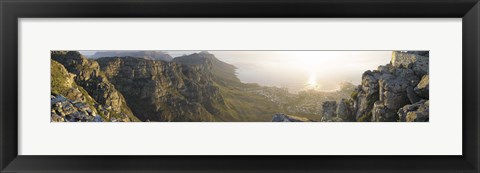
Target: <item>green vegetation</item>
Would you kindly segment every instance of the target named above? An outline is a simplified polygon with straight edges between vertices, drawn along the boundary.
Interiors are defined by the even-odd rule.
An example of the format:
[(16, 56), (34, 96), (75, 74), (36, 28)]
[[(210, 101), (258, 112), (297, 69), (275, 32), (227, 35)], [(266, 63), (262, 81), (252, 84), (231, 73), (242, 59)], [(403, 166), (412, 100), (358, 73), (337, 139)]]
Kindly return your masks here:
[(92, 111), (100, 115), (105, 121), (106, 117), (101, 112), (97, 111), (97, 110), (94, 105), (98, 104), (97, 103), (88, 93), (84, 88), (76, 84), (76, 82), (71, 78), (73, 78), (64, 67), (63, 65), (54, 60), (51, 60), (51, 93), (55, 95), (61, 95), (67, 97), (68, 99), (75, 100), (76, 98), (70, 94), (73, 90), (79, 90), (82, 95), (83, 99), (82, 101), (86, 103)]
[(66, 93), (71, 86), (68, 83), (69, 78), (68, 73), (62, 65), (57, 62), (53, 60), (51, 60), (51, 92), (56, 95), (64, 93)]
[(351, 94), (351, 98), (354, 100), (356, 100), (358, 97), (359, 92), (356, 90), (354, 90)]
[(367, 114), (363, 115), (356, 120), (359, 122), (370, 122), (372, 118), (372, 113), (370, 110)]
[(272, 119), (273, 114), (277, 113), (282, 110), (279, 106), (268, 100), (266, 98), (254, 93), (244, 92), (237, 88), (232, 87), (228, 87), (217, 85), (219, 88), (221, 93), (224, 98), (226, 106), (224, 110), (225, 114), (230, 114), (231, 118), (224, 117), (223, 121), (224, 120), (239, 121), (268, 121)]
[[(106, 77), (100, 70), (95, 61), (90, 61), (80, 54), (73, 52), (52, 52), (51, 67), (51, 92), (56, 95), (60, 94), (72, 100), (86, 103), (92, 111), (98, 114), (106, 121), (113, 117), (120, 120), (125, 119), (127, 115), (130, 121), (139, 121), (138, 117), (135, 117), (130, 109), (126, 104), (123, 97), (119, 92), (120, 102), (119, 108), (115, 107), (113, 109), (108, 111), (108, 115), (105, 114), (105, 104), (116, 101), (116, 91), (113, 85), (109, 83)], [(101, 103), (94, 99), (100, 99)]]

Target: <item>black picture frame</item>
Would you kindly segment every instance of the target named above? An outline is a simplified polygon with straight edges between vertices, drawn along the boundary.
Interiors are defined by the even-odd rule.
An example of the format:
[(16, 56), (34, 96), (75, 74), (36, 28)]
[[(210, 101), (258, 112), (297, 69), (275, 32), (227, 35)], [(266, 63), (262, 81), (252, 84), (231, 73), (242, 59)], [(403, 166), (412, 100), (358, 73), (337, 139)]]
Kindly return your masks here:
[[(1, 37), (0, 112), (1, 134), (0, 153), (0, 172), (7, 172), (183, 172), (479, 172), (479, 137), (478, 90), (480, 37), (480, 5), (477, 0), (254, 0), (144, 0), (140, 1), (130, 0), (109, 1), (105, 0), (96, 1), (90, 0), (0, 0)], [(330, 18), (334, 17), (345, 18), (463, 18), (462, 33), (463, 54), (462, 58), (463, 88), (462, 98), (463, 104), (463, 137), (463, 156), (457, 156), (38, 156), (18, 155), (18, 33), (18, 18), (79, 18), (94, 18), (101, 17), (106, 18), (199, 17), (230, 18), (244, 17), (249, 18), (260, 17), (277, 18), (281, 17), (292, 18)]]

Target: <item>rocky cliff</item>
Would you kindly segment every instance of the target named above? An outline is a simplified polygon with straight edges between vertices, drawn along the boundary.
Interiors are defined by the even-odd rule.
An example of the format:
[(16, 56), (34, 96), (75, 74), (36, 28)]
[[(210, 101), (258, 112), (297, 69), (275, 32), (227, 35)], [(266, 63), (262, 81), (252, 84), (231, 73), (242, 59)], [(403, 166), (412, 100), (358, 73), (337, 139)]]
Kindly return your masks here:
[(329, 111), (324, 111), (322, 121), (366, 121), (385, 122), (408, 121), (422, 122), (429, 121), (429, 111), (428, 107), (429, 103), (429, 53), (424, 51), (410, 52), (393, 51), (390, 64), (379, 66), (377, 70), (367, 71), (362, 75), (362, 82), (351, 95), (351, 98), (342, 100), (338, 103), (338, 108), (336, 102), (328, 102), (324, 103), (323, 109)]
[(235, 67), (219, 60), (213, 55), (205, 52), (175, 58), (172, 62), (159, 61), (130, 57), (112, 57), (100, 58), (96, 60), (108, 79), (125, 97), (128, 104), (135, 115), (143, 121), (224, 121), (269, 121), (272, 114), (279, 110), (278, 106), (264, 97), (257, 94), (253, 94), (245, 91), (246, 85), (241, 83), (235, 74)]
[(95, 107), (95, 100), (89, 96), (87, 92), (80, 86), (78, 86), (74, 80), (75, 75), (70, 73), (60, 64), (52, 59), (51, 64), (51, 121), (56, 122), (65, 122), (92, 121), (101, 122), (106, 118), (99, 116), (97, 109)]
[[(128, 107), (122, 94), (116, 90), (115, 86), (111, 84), (100, 69), (99, 64), (95, 61), (89, 60), (78, 52), (74, 51), (52, 51), (51, 54), (52, 61), (59, 63), (56, 65), (52, 65), (52, 72), (54, 67), (60, 65), (66, 69), (73, 77), (74, 83), (86, 91), (83, 95), (91, 97), (94, 101), (92, 103), (102, 117), (108, 121), (138, 121), (138, 119), (134, 116), (129, 107)], [(59, 83), (71, 83), (68, 81), (59, 81)], [(52, 77), (52, 81), (61, 78)]]
[(221, 111), (227, 108), (217, 86), (214, 86), (210, 75), (204, 75), (205, 73), (202, 68), (189, 68), (181, 64), (130, 57), (110, 57), (97, 59), (102, 71), (106, 74), (107, 78), (123, 93), (126, 98), (129, 105), (136, 116), (144, 121), (222, 121), (219, 115)]

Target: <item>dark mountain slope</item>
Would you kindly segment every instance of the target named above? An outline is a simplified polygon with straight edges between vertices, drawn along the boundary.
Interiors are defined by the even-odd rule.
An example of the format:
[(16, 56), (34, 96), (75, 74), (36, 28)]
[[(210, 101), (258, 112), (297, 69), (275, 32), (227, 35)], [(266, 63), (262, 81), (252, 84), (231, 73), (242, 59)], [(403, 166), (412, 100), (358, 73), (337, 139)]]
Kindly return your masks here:
[(173, 58), (173, 62), (190, 66), (195, 66), (200, 67), (207, 68), (205, 72), (209, 72), (213, 75), (216, 82), (221, 83), (226, 85), (239, 84), (240, 82), (235, 73), (236, 67), (230, 64), (224, 62), (217, 59), (214, 55), (204, 51), (205, 52), (196, 53), (179, 57)]

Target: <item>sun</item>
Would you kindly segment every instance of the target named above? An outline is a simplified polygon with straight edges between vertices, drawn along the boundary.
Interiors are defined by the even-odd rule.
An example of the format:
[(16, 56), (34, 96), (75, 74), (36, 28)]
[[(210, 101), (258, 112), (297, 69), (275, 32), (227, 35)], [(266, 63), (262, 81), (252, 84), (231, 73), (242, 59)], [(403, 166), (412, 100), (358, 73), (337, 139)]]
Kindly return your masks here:
[(307, 83), (308, 88), (313, 89), (317, 89), (318, 87), (317, 81), (317, 77), (315, 72), (310, 72), (309, 77)]

